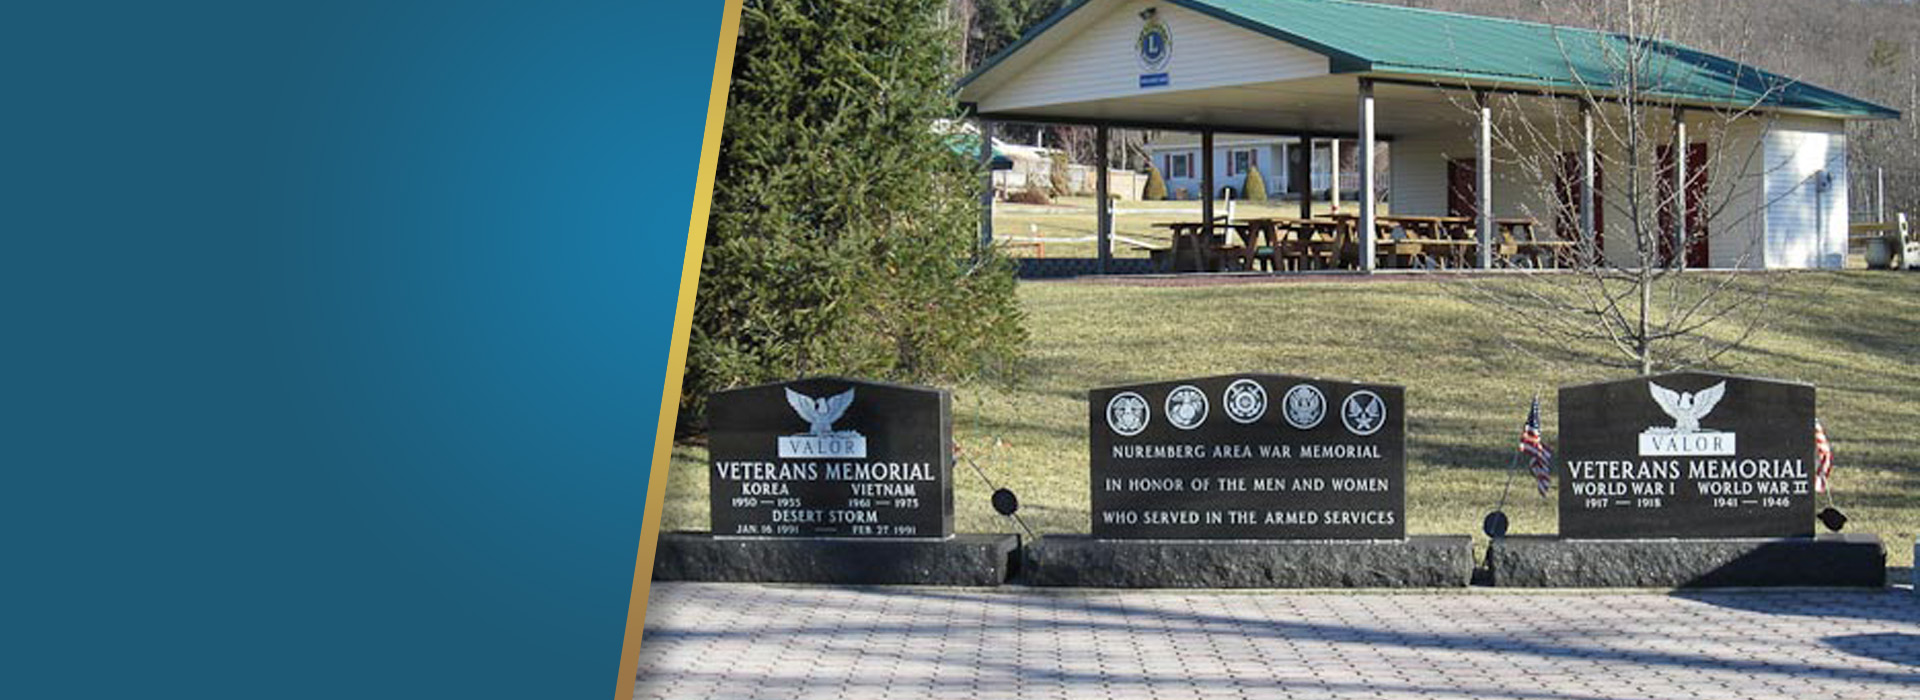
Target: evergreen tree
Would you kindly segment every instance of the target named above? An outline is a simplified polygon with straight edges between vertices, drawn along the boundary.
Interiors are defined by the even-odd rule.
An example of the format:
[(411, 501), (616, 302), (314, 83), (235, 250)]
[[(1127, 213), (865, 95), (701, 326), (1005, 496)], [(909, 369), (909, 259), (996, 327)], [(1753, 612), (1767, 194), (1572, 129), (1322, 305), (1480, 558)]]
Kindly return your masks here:
[(1155, 201), (1168, 199), (1168, 192), (1165, 182), (1158, 168), (1149, 163), (1147, 179), (1141, 196), (1143, 200)]
[(1250, 166), (1244, 182), (1244, 199), (1251, 201), (1267, 201), (1268, 197), (1267, 186), (1258, 166)]
[(1069, 175), (1070, 163), (1068, 155), (1065, 151), (1055, 151), (1049, 154), (1049, 187), (1051, 196), (1057, 198), (1070, 195), (1070, 179)]
[(941, 21), (946, 0), (872, 0), (822, 3), (803, 0), (748, 0), (743, 8), (680, 409), (681, 433), (701, 428), (707, 395), (727, 388), (827, 373), (917, 381), (968, 375), (1014, 360), (1025, 340), (1009, 266), (986, 251), (976, 256), (978, 165), (933, 128), (936, 121), (959, 114), (950, 92), (952, 38)]

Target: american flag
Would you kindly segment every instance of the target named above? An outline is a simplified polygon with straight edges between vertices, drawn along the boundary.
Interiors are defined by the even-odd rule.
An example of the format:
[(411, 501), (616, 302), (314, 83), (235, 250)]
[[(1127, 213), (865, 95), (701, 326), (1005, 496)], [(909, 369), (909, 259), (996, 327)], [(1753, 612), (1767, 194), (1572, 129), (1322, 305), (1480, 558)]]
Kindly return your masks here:
[(1538, 491), (1541, 496), (1546, 496), (1552, 487), (1551, 451), (1542, 444), (1540, 429), (1540, 405), (1537, 395), (1533, 400), (1528, 418), (1524, 427), (1519, 446), (1519, 450), (1529, 456), (1531, 471), (1536, 480)]
[(1816, 468), (1814, 478), (1814, 489), (1816, 493), (1823, 493), (1827, 492), (1833, 465), (1833, 454), (1824, 429), (1820, 422), (1816, 419), (1814, 423), (1814, 437), (1816, 452)]

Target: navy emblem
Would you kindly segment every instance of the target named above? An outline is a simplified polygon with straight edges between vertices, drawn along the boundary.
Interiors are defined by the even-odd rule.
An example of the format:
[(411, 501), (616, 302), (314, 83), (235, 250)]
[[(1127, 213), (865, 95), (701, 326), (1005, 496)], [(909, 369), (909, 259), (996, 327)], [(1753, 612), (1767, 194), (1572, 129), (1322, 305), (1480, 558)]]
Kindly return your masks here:
[(1249, 379), (1239, 379), (1230, 384), (1224, 393), (1223, 404), (1227, 415), (1237, 423), (1250, 424), (1260, 419), (1265, 413), (1267, 406), (1267, 397), (1264, 388), (1256, 381)]
[(1110, 400), (1106, 410), (1107, 421), (1111, 430), (1122, 436), (1135, 436), (1146, 428), (1150, 419), (1150, 406), (1142, 396), (1133, 392), (1125, 392), (1116, 395)]
[(1366, 436), (1377, 432), (1387, 421), (1385, 401), (1371, 390), (1360, 390), (1349, 395), (1342, 404), (1341, 417), (1345, 426), (1353, 435)]
[(1324, 395), (1314, 386), (1307, 384), (1300, 384), (1290, 388), (1283, 398), (1285, 418), (1288, 424), (1297, 429), (1306, 430), (1316, 427), (1323, 420), (1326, 409), (1326, 401)]
[(1197, 388), (1190, 385), (1184, 385), (1174, 389), (1168, 396), (1164, 407), (1170, 423), (1181, 429), (1190, 430), (1199, 426), (1206, 418), (1208, 411), (1208, 404), (1205, 394)]

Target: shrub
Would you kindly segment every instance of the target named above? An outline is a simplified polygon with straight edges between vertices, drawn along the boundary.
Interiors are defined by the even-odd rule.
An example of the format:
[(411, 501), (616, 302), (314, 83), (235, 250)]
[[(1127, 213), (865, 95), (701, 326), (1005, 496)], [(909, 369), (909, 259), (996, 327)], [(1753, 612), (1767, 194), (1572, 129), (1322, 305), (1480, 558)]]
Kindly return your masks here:
[(1148, 167), (1148, 173), (1141, 197), (1145, 200), (1164, 200), (1168, 198), (1168, 193), (1165, 182), (1159, 170), (1151, 164)]
[(931, 124), (960, 114), (949, 91), (952, 37), (942, 22), (946, 0), (877, 0), (824, 4), (805, 0), (747, 0), (743, 8), (677, 426), (682, 436), (703, 429), (706, 400), (713, 391), (822, 373), (925, 383), (973, 375), (1017, 360), (1024, 340), (1011, 265), (976, 247), (979, 220), (977, 160), (956, 153)]
[(1267, 201), (1268, 197), (1267, 187), (1261, 172), (1257, 166), (1252, 166), (1246, 176), (1244, 187), (1245, 192), (1243, 198), (1250, 201)]
[(1070, 194), (1070, 178), (1069, 174), (1070, 164), (1067, 153), (1063, 151), (1055, 151), (1050, 154), (1049, 180), (1050, 188), (1049, 194), (1053, 197), (1062, 197)]
[(1013, 192), (1008, 195), (1007, 201), (1014, 203), (1040, 205), (1051, 205), (1053, 201), (1044, 189), (1036, 187), (1029, 188)]

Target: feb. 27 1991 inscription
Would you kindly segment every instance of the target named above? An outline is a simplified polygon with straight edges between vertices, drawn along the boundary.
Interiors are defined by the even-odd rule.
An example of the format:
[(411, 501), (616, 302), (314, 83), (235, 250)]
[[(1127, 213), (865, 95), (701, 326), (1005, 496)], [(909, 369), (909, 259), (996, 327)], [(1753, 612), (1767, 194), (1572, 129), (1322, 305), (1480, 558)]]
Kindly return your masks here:
[(1810, 385), (1711, 373), (1682, 372), (1560, 389), (1560, 533), (1568, 538), (1735, 538), (1812, 536), (1813, 530), (1812, 472), (1815, 456), (1813, 433), (1816, 390)]
[(1402, 388), (1279, 375), (1248, 374), (1112, 387), (1090, 391), (1092, 534), (1102, 539), (1403, 539), (1405, 534), (1404, 392)]
[(828, 377), (722, 391), (709, 401), (710, 504), (713, 533), (720, 536), (759, 537), (946, 538), (952, 534), (951, 436), (950, 397), (944, 390)]

